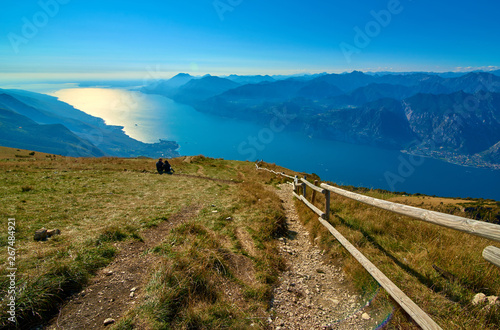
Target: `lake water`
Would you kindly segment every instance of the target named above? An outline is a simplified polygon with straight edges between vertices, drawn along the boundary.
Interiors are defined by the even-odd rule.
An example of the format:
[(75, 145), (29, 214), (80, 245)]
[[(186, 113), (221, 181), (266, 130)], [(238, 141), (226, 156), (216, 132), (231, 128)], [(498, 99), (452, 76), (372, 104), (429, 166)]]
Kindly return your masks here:
[(262, 159), (294, 170), (317, 174), (323, 179), (341, 184), (450, 197), (479, 197), (500, 200), (500, 171), (464, 167), (428, 158), (413, 157), (396, 151), (311, 138), (287, 130), (287, 114), (280, 114), (266, 125), (259, 125), (242, 121), (222, 118), (201, 113), (188, 106), (180, 104), (161, 96), (144, 94), (126, 90), (94, 88), (74, 88), (61, 90), (53, 94), (62, 100), (92, 115), (103, 118), (108, 124), (124, 126), (125, 132), (133, 138), (146, 142), (156, 142), (160, 139), (175, 140), (180, 144), (180, 155), (195, 155), (202, 154), (209, 157), (252, 161)]

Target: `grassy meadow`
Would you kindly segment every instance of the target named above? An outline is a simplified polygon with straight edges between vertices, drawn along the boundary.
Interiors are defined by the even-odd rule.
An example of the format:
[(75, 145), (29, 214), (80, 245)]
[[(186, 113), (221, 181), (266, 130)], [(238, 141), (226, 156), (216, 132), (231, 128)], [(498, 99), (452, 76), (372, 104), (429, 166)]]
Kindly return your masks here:
[[(264, 171), (256, 171), (253, 163), (212, 159), (201, 156), (177, 158), (170, 160), (176, 175), (159, 175), (154, 172), (154, 159), (84, 158), (69, 158), (0, 147), (0, 215), (4, 229), (0, 231), (0, 270), (5, 273), (8, 241), (7, 218), (16, 218), (17, 318), (20, 328), (43, 323), (53, 317), (64, 299), (82, 290), (96, 272), (110, 263), (124, 244), (142, 240), (141, 233), (173, 218), (185, 208), (194, 207), (199, 210), (193, 217), (175, 226), (166, 237), (146, 252), (157, 256), (152, 272), (144, 277), (146, 295), (111, 328), (116, 329), (165, 329), (266, 328), (273, 287), (278, 283), (279, 275), (288, 266), (278, 253), (276, 239), (287, 231), (281, 200), (271, 191), (286, 179)], [(497, 329), (500, 325), (500, 308), (471, 304), (472, 297), (480, 291), (488, 295), (500, 295), (500, 271), (481, 258), (481, 251), (488, 245), (500, 245), (486, 240), (410, 219), (352, 201), (332, 194), (330, 222), (436, 321), (445, 329)], [(317, 216), (298, 200), (296, 204), (302, 222), (310, 232), (311, 239), (323, 249), (331, 262), (343, 266), (353, 285), (368, 300), (378, 293), (372, 305), (392, 303), (378, 285), (317, 220)], [(408, 195), (347, 187), (371, 196), (425, 208), (496, 222), (499, 208), (497, 201), (437, 198), (419, 195)], [(418, 327), (393, 303), (395, 307), (387, 329), (409, 329)], [(61, 229), (61, 234), (40, 243), (33, 240), (34, 231), (43, 227)], [(6, 305), (0, 307), (0, 327), (8, 327)], [(291, 175), (298, 174), (271, 164), (261, 165)], [(0, 287), (2, 298), (6, 296), (7, 279), (2, 276)], [(315, 204), (323, 208), (324, 201), (319, 195)]]
[[(0, 157), (1, 197), (0, 216), (5, 227), (0, 233), (0, 245), (7, 250), (7, 218), (16, 218), (17, 318), (20, 327), (45, 322), (55, 314), (62, 299), (81, 290), (96, 271), (110, 263), (118, 252), (117, 242), (141, 240), (141, 232), (169, 219), (182, 209), (191, 206), (199, 208), (197, 216), (176, 226), (167, 237), (148, 252), (161, 257), (152, 274), (146, 274), (147, 298), (116, 324), (115, 328), (207, 328), (264, 326), (273, 286), (286, 265), (279, 257), (274, 238), (286, 231), (284, 215), (279, 197), (263, 187), (269, 175), (255, 171), (253, 163), (209, 159), (202, 156), (174, 159), (170, 161), (177, 175), (159, 175), (154, 172), (155, 159), (68, 158), (12, 149), (2, 148)], [(61, 229), (61, 234), (40, 243), (33, 240), (34, 231), (43, 227)], [(8, 325), (5, 307), (2, 303), (1, 312), (2, 327)], [(7, 252), (0, 255), (0, 263), (4, 274), (7, 261)], [(222, 286), (231, 287), (231, 296), (217, 289)], [(2, 277), (2, 298), (7, 287), (7, 279)], [(236, 305), (232, 303), (235, 296), (241, 299)], [(174, 281), (175, 277), (184, 279), (180, 282)]]

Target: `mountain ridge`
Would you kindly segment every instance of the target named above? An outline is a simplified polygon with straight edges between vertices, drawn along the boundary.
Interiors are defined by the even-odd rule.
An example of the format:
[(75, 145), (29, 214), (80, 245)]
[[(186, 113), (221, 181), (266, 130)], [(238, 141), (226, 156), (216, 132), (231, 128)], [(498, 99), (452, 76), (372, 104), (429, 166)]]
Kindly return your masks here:
[[(279, 80), (240, 85), (236, 87), (227, 89), (218, 94), (205, 98), (210, 93), (199, 94), (191, 98), (187, 92), (180, 97), (174, 91), (170, 95), (174, 100), (193, 106), (196, 110), (214, 115), (263, 123), (271, 119), (277, 109), (285, 109), (296, 117), (286, 128), (312, 136), (335, 140), (399, 149), (408, 152), (415, 152), (463, 165), (500, 168), (500, 164), (491, 161), (499, 158), (490, 154), (498, 152), (496, 148), (486, 152), (499, 141), (500, 123), (497, 119), (499, 109), (500, 77), (490, 72), (472, 72), (459, 75), (445, 75), (422, 73), (371, 75), (358, 71), (343, 74), (322, 74), (302, 79), (295, 77)], [(394, 111), (396, 103), (399, 110), (411, 103), (411, 109), (401, 116), (403, 112)], [(201, 79), (196, 84), (201, 88), (208, 88)], [(472, 106), (476, 109), (472, 111), (463, 110)], [(190, 90), (182, 85), (179, 90)], [(154, 87), (148, 92), (155, 93)]]

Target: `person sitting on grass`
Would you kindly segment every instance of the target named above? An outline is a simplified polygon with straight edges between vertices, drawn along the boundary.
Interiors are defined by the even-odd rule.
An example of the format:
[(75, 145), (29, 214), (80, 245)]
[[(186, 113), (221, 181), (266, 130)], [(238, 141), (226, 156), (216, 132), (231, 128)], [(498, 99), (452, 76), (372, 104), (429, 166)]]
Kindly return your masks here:
[(156, 167), (158, 172), (160, 175), (163, 174), (164, 164), (162, 160), (162, 158), (159, 158), (158, 162), (156, 163)]
[(174, 172), (171, 166), (167, 160), (165, 160), (163, 164), (163, 171), (168, 174), (172, 174)]

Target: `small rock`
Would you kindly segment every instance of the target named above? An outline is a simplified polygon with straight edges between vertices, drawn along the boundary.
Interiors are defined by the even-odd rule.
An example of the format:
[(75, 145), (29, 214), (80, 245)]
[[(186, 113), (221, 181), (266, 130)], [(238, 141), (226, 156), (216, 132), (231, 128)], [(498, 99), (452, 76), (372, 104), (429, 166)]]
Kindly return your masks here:
[(58, 229), (50, 229), (52, 230), (47, 230), (47, 237), (51, 237), (55, 235), (60, 235), (60, 230)]
[(106, 276), (110, 276), (113, 275), (113, 271), (109, 270), (111, 271), (106, 272)]
[(218, 211), (217, 210), (213, 210), (212, 213), (218, 213)]
[(228, 221), (230, 221), (234, 218), (230, 217), (227, 217), (226, 220)]
[(487, 300), (490, 305), (496, 304), (498, 301), (498, 296), (489, 296), (485, 298), (487, 299)]
[(130, 292), (130, 295), (129, 295), (132, 299), (134, 296), (134, 292)]
[(487, 301), (486, 295), (482, 293), (479, 293), (475, 295), (472, 301), (473, 306), (474, 305), (478, 305), (479, 304)]
[(116, 320), (112, 318), (108, 318), (104, 320), (104, 325), (106, 326), (114, 323), (115, 321)]
[(138, 288), (134, 287), (130, 289), (131, 292), (135, 292), (137, 289)]
[(371, 318), (367, 313), (363, 313), (361, 317), (363, 318), (361, 319), (368, 320)]
[(34, 238), (35, 241), (39, 241), (46, 240), (47, 236), (47, 230), (46, 228), (42, 228), (40, 229), (35, 231)]

